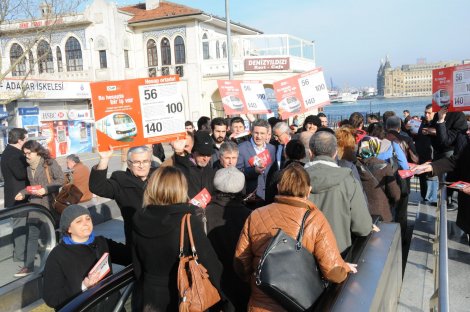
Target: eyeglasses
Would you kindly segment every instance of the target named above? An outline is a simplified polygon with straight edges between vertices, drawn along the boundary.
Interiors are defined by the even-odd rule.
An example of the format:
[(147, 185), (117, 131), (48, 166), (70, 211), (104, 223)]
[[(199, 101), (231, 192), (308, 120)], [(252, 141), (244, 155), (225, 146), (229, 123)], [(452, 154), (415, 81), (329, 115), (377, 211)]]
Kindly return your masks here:
[(135, 167), (142, 166), (146, 166), (150, 165), (151, 161), (150, 160), (136, 161), (130, 161), (129, 159), (128, 163)]

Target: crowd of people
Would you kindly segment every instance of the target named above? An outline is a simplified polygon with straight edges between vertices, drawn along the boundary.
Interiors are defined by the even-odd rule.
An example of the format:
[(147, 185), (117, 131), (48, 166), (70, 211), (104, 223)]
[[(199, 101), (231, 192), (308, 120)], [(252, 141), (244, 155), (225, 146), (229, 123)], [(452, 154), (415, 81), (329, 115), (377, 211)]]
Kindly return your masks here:
[[(467, 119), (462, 112), (447, 112), (445, 107), (435, 114), (428, 104), (417, 130), (410, 120), (417, 120), (404, 111), (404, 121), (392, 111), (385, 112), (381, 117), (371, 115), (367, 118), (356, 112), (334, 129), (329, 126), (326, 114), (310, 115), (300, 125), (298, 116), (290, 123), (274, 118), (252, 120), (248, 130), (241, 116), (229, 119), (201, 117), (195, 126), (189, 121), (185, 123), (187, 134), (185, 139), (172, 142), (173, 155), (166, 158), (160, 145), (131, 147), (125, 156), (127, 169), (114, 171), (109, 178), (107, 172), (114, 150), (99, 152), (99, 163), (90, 169), (88, 183), (81, 175), (72, 179), (84, 189), (83, 198), (88, 201), (93, 194), (116, 200), (124, 221), (125, 245), (94, 236), (89, 211), (75, 204), (56, 217), (63, 239), (47, 260), (45, 278), (49, 290), (43, 298), (48, 305), (57, 308), (79, 293), (95, 284), (98, 278), (87, 273), (104, 252), (109, 252), (112, 260), (122, 264), (133, 263), (137, 281), (133, 296), (133, 309), (150, 311), (175, 311), (178, 306), (177, 268), (180, 254), (191, 251), (189, 245), (179, 248), (181, 219), (188, 213), (194, 216), (190, 219), (199, 260), (208, 271), (210, 280), (220, 293), (221, 301), (212, 309), (222, 311), (284, 311), (281, 306), (256, 286), (253, 274), (264, 251), (278, 228), (293, 236), (298, 232), (303, 216), (307, 210), (312, 211), (305, 222), (303, 246), (316, 257), (324, 279), (337, 283), (343, 281), (349, 273), (357, 272), (357, 266), (343, 260), (356, 238), (381, 230), (373, 224), (373, 218), (400, 223), (402, 239), (406, 237), (410, 178), (402, 178), (397, 171), (410, 169), (419, 175), (422, 202), (435, 206), (437, 201), (438, 175), (449, 171), (448, 181), (470, 181), (470, 168), (466, 161), (470, 153)], [(24, 129), (12, 129), (9, 136), (9, 145), (3, 154), (2, 171), (5, 178), (5, 204), (11, 206), (27, 201), (40, 203), (51, 210), (51, 201), (64, 181), (64, 176), (56, 161), (35, 141), (27, 141)], [(23, 259), (26, 273), (34, 269), (34, 255), (40, 228), (28, 226), (28, 236), (36, 239), (25, 249), (19, 234), (15, 246), (15, 256)], [(470, 187), (464, 187), (458, 194), (458, 214), (457, 223), (468, 236), (470, 215), (463, 207), (469, 203)], [(86, 171), (76, 154), (67, 157), (67, 167), (75, 172)], [(27, 184), (44, 186), (32, 193), (26, 191)], [(448, 200), (449, 210), (455, 209), (452, 193)], [(201, 197), (207, 194), (212, 198), (204, 205)], [(5, 165), (5, 156), (16, 166)], [(25, 172), (8, 172), (23, 167)], [(15, 222), (24, 225), (25, 221), (19, 218)], [(73, 263), (84, 258), (79, 266)]]

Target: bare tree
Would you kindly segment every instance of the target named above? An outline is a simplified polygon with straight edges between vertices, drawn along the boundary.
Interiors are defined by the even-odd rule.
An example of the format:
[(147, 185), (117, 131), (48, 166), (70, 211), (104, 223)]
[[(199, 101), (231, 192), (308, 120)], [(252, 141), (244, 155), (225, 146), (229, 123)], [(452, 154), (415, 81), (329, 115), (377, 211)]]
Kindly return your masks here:
[[(74, 18), (77, 14), (77, 10), (85, 0), (0, 0), (0, 42), (3, 47), (0, 57), (0, 84), (10, 74), (20, 79), (21, 91), (8, 99), (0, 99), (0, 104), (7, 104), (17, 99), (24, 98), (27, 87), (25, 80), (34, 73), (34, 69), (38, 64), (40, 71), (52, 58), (52, 52), (51, 47), (44, 47), (44, 42), (51, 42), (52, 35), (60, 30), (68, 26), (68, 22)], [(5, 46), (13, 39), (21, 43), (12, 48), (14, 51), (7, 51)], [(36, 57), (32, 54), (33, 49), (37, 49)]]

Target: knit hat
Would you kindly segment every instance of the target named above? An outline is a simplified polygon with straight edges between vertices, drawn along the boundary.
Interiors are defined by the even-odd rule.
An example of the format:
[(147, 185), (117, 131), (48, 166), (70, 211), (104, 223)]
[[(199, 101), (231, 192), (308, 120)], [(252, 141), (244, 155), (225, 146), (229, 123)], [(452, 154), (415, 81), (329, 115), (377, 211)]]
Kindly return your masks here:
[(215, 175), (214, 180), (214, 185), (215, 189), (221, 192), (226, 193), (230, 193), (235, 194), (239, 193), (243, 190), (245, 183), (245, 178), (244, 174), (235, 167), (229, 167), (227, 168), (223, 168), (218, 170)]
[(319, 128), (321, 128), (321, 119), (316, 115), (310, 115), (308, 116), (307, 116), (303, 123), (304, 127), (309, 123), (310, 123), (318, 127)]
[(60, 222), (60, 229), (62, 233), (67, 233), (71, 223), (73, 222), (73, 220), (80, 216), (85, 215), (85, 214), (90, 216), (88, 209), (80, 205), (75, 204), (71, 204), (73, 205), (70, 205), (64, 209), (61, 215)]
[(358, 147), (358, 156), (364, 159), (370, 158), (371, 157), (375, 157), (379, 154), (380, 150), (381, 142), (378, 138), (374, 137), (366, 136), (359, 142)]
[(210, 135), (207, 131), (197, 131), (194, 136), (194, 145), (192, 151), (193, 152), (197, 152), (202, 155), (208, 156), (212, 155), (214, 150), (213, 147), (213, 141)]

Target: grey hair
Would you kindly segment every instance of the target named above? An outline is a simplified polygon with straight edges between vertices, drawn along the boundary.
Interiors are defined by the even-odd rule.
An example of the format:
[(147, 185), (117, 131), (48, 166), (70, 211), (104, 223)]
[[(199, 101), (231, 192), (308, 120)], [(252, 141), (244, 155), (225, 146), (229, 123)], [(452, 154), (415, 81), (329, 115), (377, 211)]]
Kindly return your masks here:
[(134, 154), (147, 153), (150, 155), (152, 154), (152, 150), (147, 146), (143, 145), (145, 146), (139, 146), (133, 147), (128, 150), (127, 156), (127, 160), (130, 160), (132, 155)]
[(267, 120), (259, 119), (258, 119), (254, 121), (251, 126), (251, 130), (253, 133), (254, 128), (257, 127), (265, 127), (268, 131), (271, 128)]
[(311, 137), (309, 144), (310, 149), (314, 156), (328, 156), (333, 157), (337, 150), (337, 141), (336, 136), (330, 133), (325, 131), (317, 132)]
[(386, 119), (386, 124), (385, 122), (386, 130), (396, 130), (401, 128), (401, 120), (398, 116), (394, 115), (396, 116), (391, 116)]
[(227, 142), (222, 143), (219, 150), (220, 154), (220, 155), (224, 155), (227, 152), (236, 152), (237, 154), (239, 153), (239, 149), (237, 144), (236, 143), (231, 141), (227, 141)]
[(67, 156), (66, 159), (69, 160), (74, 161), (72, 162), (78, 163), (80, 162), (80, 158), (75, 154), (71, 154)]
[(288, 133), (290, 129), (289, 128), (288, 124), (285, 122), (277, 122), (273, 128), (273, 134), (275, 130), (278, 130), (282, 132), (280, 133)]

